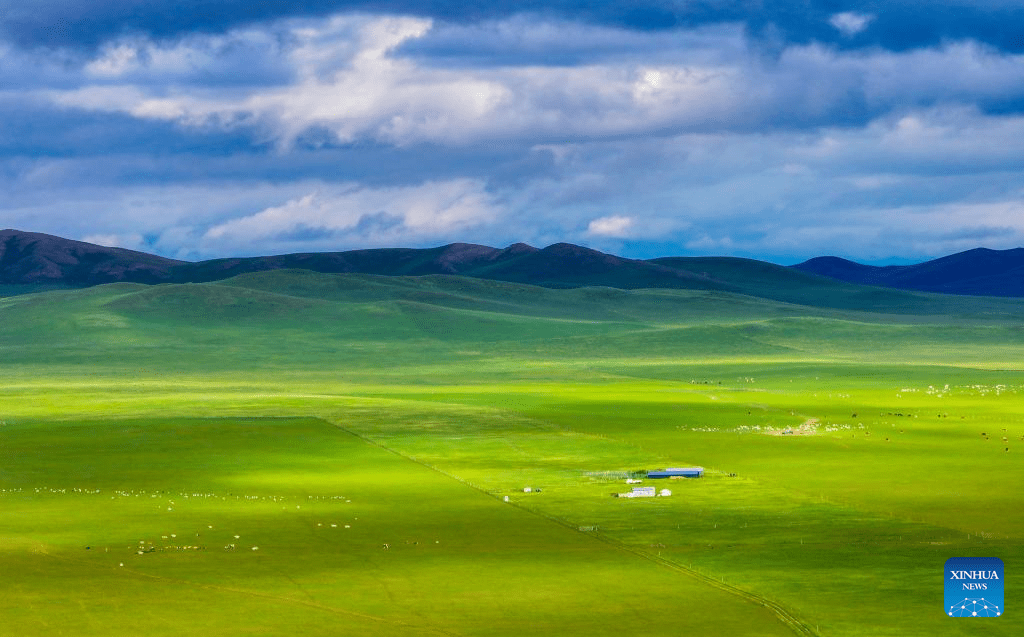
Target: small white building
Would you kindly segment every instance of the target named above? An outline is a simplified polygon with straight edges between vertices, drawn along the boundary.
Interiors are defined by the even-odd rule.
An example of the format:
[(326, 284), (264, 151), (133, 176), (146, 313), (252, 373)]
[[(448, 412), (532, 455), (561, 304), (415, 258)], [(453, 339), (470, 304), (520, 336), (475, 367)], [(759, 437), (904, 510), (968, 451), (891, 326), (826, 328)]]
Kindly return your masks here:
[(523, 490), (524, 493), (530, 493), (532, 492), (532, 488), (530, 487), (524, 487)]
[(642, 483), (642, 479), (638, 479), (628, 478), (625, 480), (626, 484), (635, 484)]
[(628, 493), (621, 493), (616, 495), (619, 497), (633, 498), (646, 497), (656, 497), (656, 491), (654, 487), (633, 487), (632, 491)]
[(659, 493), (659, 496), (663, 497), (667, 497), (672, 495), (672, 492), (668, 489), (661, 489)]

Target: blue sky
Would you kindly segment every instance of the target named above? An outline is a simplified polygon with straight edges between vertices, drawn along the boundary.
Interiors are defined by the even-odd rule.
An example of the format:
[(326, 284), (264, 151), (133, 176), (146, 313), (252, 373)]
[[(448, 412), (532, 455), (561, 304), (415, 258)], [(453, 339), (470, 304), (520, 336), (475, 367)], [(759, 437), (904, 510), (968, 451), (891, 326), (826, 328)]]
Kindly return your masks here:
[(393, 246), (425, 247), (457, 241), (503, 246), (519, 241), (541, 246), (564, 240), (631, 257), (708, 254), (750, 256), (787, 264), (828, 253), (873, 263), (917, 261), (979, 246), (1001, 249), (1024, 245), (1024, 10), (1018, 1), (648, 1), (598, 4), (569, 1), (384, 2), (195, 0), (0, 0), (0, 225), (188, 259)]

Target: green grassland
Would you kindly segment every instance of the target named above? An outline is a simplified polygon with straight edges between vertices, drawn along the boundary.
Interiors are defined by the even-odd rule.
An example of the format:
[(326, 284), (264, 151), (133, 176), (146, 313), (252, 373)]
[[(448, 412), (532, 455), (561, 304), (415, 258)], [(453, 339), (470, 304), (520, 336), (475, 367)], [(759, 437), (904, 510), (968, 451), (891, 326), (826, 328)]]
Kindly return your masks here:
[[(282, 271), (245, 275), (217, 283), (152, 286), (121, 284), (0, 298), (0, 570), (0, 635), (525, 635), (1016, 635), (1024, 632), (1020, 609), (1024, 540), (1024, 301), (963, 298), (864, 288), (764, 268), (751, 270), (738, 260), (706, 260), (705, 269), (734, 281), (736, 293), (687, 290), (550, 289), (458, 277), (389, 277)], [(1006, 615), (994, 620), (953, 620), (942, 614), (942, 564), (949, 556), (999, 556), (1006, 563)], [(707, 467), (705, 479), (656, 482), (674, 493), (665, 499), (616, 499), (631, 471), (691, 464)]]

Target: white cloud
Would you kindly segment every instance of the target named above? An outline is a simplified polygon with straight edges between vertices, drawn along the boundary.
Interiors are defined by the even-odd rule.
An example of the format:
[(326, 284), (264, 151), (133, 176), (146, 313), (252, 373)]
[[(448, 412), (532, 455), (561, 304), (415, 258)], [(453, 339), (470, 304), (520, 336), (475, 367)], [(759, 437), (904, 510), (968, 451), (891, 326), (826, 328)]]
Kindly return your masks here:
[(623, 238), (628, 236), (630, 231), (634, 224), (634, 219), (630, 217), (614, 215), (592, 220), (589, 224), (587, 230), (588, 234), (605, 237)]
[[(593, 63), (565, 65), (510, 64), (481, 67), (431, 65), (428, 60), (402, 53), (402, 47), (429, 39), (437, 27), (429, 20), (407, 17), (344, 15), (320, 20), (289, 21), (219, 36), (197, 36), (172, 45), (138, 42), (113, 45), (86, 67), (104, 80), (47, 93), (53, 101), (65, 107), (127, 113), (139, 118), (174, 121), (187, 126), (258, 127), (261, 136), (286, 150), (310, 131), (326, 132), (338, 143), (369, 141), (404, 146), (425, 142), (460, 146), (511, 139), (540, 144), (571, 138), (586, 140), (663, 135), (667, 132), (802, 128), (825, 126), (859, 111), (864, 119), (921, 104), (1024, 98), (1024, 56), (999, 53), (968, 42), (954, 42), (935, 48), (896, 53), (879, 50), (842, 52), (816, 44), (787, 47), (776, 60), (767, 60), (750, 49), (738, 29), (682, 33), (680, 41), (699, 43), (695, 49), (667, 49), (660, 39), (650, 60), (641, 53), (608, 55)], [(284, 69), (273, 83), (207, 86), (199, 78), (239, 47), (253, 56), (246, 66)], [(866, 26), (872, 16), (844, 13), (833, 16), (834, 25), (851, 33)], [(508, 41), (512, 29), (536, 39), (539, 28), (510, 19), (500, 34)], [(608, 28), (574, 26), (576, 33), (607, 39)], [(178, 80), (160, 83), (169, 74)]]
[[(283, 40), (289, 39), (272, 25), (245, 29), (237, 29), (224, 34), (196, 34), (173, 40), (152, 40), (141, 37), (127, 37), (107, 42), (95, 57), (84, 62), (82, 70), (86, 76), (98, 81), (110, 83), (119, 80), (147, 85), (164, 85), (171, 83), (201, 84), (216, 80), (222, 84), (244, 84), (246, 78), (259, 78), (264, 71), (279, 72), (282, 58), (287, 54)], [(302, 49), (293, 44), (292, 48), (296, 54)]]
[(126, 235), (110, 234), (94, 234), (85, 236), (81, 240), (85, 242), (103, 246), (138, 250), (143, 247), (144, 239), (141, 234), (135, 233), (124, 234)]
[[(217, 177), (230, 165), (233, 175), (272, 168), (278, 172), (311, 159), (316, 153), (254, 157), (197, 158), (195, 166), (177, 168), (187, 175), (183, 184), (110, 185), (124, 175), (144, 175), (162, 163), (143, 156), (48, 159), (25, 164), (0, 161), (0, 189), (6, 196), (0, 211), (0, 225), (79, 237), (106, 235), (105, 242), (185, 258), (409, 245), (415, 247), (463, 240), (501, 246), (518, 240), (539, 245), (566, 240), (619, 250), (623, 239), (680, 245), (680, 252), (810, 256), (833, 253), (870, 258), (933, 256), (979, 245), (1001, 248), (1024, 244), (1020, 229), (1024, 186), (1016, 175), (1024, 160), (1024, 116), (988, 117), (975, 109), (959, 107), (908, 111), (876, 120), (864, 128), (846, 127), (807, 132), (689, 134), (649, 139), (587, 140), (536, 147), (529, 161), (537, 167), (510, 182), (460, 176), (456, 167), (409, 177), (408, 166), (395, 165), (395, 186), (334, 182), (321, 177), (277, 180)], [(127, 239), (140, 233), (147, 239), (137, 246)], [(202, 175), (202, 183), (187, 183), (192, 175)], [(485, 165), (471, 174), (489, 174)], [(894, 250), (893, 237), (904, 239)]]
[(874, 15), (852, 12), (841, 12), (831, 16), (829, 23), (844, 35), (850, 37), (863, 31), (874, 18)]
[(127, 43), (107, 47), (101, 56), (86, 64), (84, 69), (87, 74), (102, 77), (116, 77), (136, 68), (139, 66), (139, 52), (137, 48)]
[(249, 215), (232, 218), (210, 227), (200, 239), (200, 250), (207, 253), (229, 252), (241, 249), (248, 252), (257, 244), (278, 249), (290, 244), (317, 245), (336, 245), (356, 241), (363, 245), (394, 245), (447, 237), (496, 221), (502, 210), (478, 180), (456, 179), (413, 186), (385, 188), (369, 188), (354, 185), (324, 188)]
[(891, 179), (899, 175), (917, 174), (923, 171), (953, 173), (1011, 170), (1014, 163), (1024, 160), (1024, 116), (988, 117), (969, 107), (946, 107), (917, 110), (893, 116), (879, 118), (861, 129), (829, 129), (792, 150), (794, 158), (826, 166), (887, 173)]
[[(406, 17), (343, 15), (259, 24), (219, 35), (197, 34), (177, 40), (116, 39), (87, 60), (51, 50), (33, 59), (19, 48), (0, 55), (0, 106), (26, 103), (10, 122), (27, 121), (25, 139), (42, 129), (49, 159), (0, 156), (0, 225), (64, 234), (186, 258), (465, 241), (503, 245), (520, 239), (537, 245), (566, 240), (617, 247), (650, 240), (713, 253), (814, 255), (842, 250), (882, 259), (897, 235), (912, 249), (941, 253), (973, 242), (1001, 248), (1021, 241), (1018, 222), (1024, 143), (1024, 119), (1014, 111), (1024, 99), (1024, 57), (961, 40), (896, 53), (879, 48), (849, 50), (817, 44), (789, 45), (770, 58), (752, 50), (739, 27), (647, 33), (576, 23), (546, 22), (534, 16), (456, 25)], [(147, 148), (115, 146), (104, 125), (141, 133)], [(836, 19), (838, 29), (866, 29), (871, 16)], [(81, 111), (68, 118), (45, 108), (43, 102)], [(128, 125), (103, 113), (125, 114), (141, 120)], [(66, 138), (73, 153), (51, 152)]]

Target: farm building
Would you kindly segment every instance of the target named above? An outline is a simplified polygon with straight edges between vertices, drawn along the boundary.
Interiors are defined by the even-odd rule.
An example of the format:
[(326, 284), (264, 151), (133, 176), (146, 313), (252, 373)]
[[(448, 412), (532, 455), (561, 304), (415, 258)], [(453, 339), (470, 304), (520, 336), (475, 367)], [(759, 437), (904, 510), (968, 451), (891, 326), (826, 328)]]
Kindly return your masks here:
[(647, 478), (658, 479), (680, 477), (702, 477), (704, 471), (703, 467), (686, 467), (684, 468), (669, 468), (658, 471), (648, 471)]
[(656, 497), (656, 491), (654, 487), (633, 487), (632, 491), (628, 493), (621, 493), (617, 494), (617, 497), (633, 498), (642, 497)]

